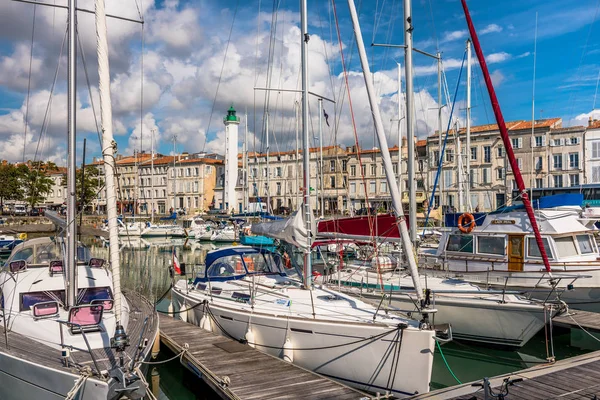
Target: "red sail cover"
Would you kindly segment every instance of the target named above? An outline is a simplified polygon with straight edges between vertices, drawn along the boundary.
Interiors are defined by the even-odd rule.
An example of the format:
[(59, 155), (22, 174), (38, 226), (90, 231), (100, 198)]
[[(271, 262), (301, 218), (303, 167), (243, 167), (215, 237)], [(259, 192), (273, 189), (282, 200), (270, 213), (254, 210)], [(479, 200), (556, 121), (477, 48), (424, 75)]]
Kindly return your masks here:
[(391, 214), (370, 215), (341, 218), (330, 220), (323, 220), (318, 222), (318, 237), (348, 238), (360, 240), (384, 239), (392, 241), (400, 241), (400, 234), (398, 226), (398, 221), (395, 215)]

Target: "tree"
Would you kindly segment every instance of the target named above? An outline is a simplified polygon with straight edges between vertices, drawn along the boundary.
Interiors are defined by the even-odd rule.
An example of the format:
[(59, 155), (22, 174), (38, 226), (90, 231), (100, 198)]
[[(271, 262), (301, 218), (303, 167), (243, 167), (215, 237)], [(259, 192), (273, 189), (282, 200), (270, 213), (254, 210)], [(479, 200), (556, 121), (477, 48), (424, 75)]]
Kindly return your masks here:
[[(79, 205), (79, 208), (84, 208), (91, 204), (93, 200), (97, 197), (99, 189), (101, 185), (101, 181), (99, 177), (99, 170), (94, 166), (85, 166), (84, 173), (80, 168), (76, 172), (76, 191), (77, 201)], [(65, 188), (67, 185), (67, 180), (65, 175), (63, 175), (62, 184)], [(82, 179), (82, 174), (83, 176), (83, 182)]]
[(0, 164), (0, 211), (3, 210), (4, 202), (6, 200), (22, 200), (24, 197), (24, 192), (22, 184), (22, 173), (14, 164)]
[(24, 197), (29, 206), (32, 208), (37, 204), (43, 201), (51, 190), (53, 185), (53, 180), (44, 173), (41, 168), (29, 168), (27, 165), (23, 164), (18, 167), (20, 174), (20, 178), (22, 186), (24, 190)]

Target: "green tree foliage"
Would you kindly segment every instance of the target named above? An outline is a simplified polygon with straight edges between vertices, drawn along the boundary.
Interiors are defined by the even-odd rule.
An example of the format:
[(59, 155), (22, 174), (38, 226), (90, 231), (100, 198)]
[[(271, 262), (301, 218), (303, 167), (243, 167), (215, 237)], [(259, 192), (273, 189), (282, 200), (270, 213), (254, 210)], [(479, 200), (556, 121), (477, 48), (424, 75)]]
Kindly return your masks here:
[[(77, 203), (79, 204), (79, 208), (89, 206), (97, 196), (101, 185), (101, 181), (99, 171), (95, 166), (86, 166), (82, 175), (82, 169), (78, 169), (76, 173), (76, 189)], [(65, 188), (67, 185), (67, 178), (63, 175), (62, 184)], [(81, 180), (83, 175), (83, 181)]]
[(2, 210), (5, 200), (24, 200), (24, 192), (22, 184), (22, 171), (13, 164), (0, 164), (0, 208)]
[(24, 198), (28, 205), (33, 208), (34, 206), (44, 202), (44, 201), (51, 190), (53, 185), (53, 181), (50, 177), (46, 175), (45, 170), (42, 165), (35, 167), (29, 167), (23, 164), (18, 166), (20, 173), (20, 179), (22, 187), (24, 191)]

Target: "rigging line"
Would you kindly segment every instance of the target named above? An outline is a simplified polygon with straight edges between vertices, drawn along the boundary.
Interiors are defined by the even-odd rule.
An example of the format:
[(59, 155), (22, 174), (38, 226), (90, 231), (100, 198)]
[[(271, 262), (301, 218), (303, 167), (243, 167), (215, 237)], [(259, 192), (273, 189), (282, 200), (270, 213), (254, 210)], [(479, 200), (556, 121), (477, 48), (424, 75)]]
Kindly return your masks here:
[(60, 68), (60, 64), (66, 40), (67, 36), (68, 28), (66, 28), (58, 58), (57, 65), (54, 76), (49, 95), (48, 102), (42, 123), (36, 149), (33, 160), (36, 161), (38, 152), (42, 138), (48, 130), (50, 116), (51, 116), (50, 110), (53, 96)]
[(439, 52), (439, 40), (437, 34), (435, 25), (435, 21), (432, 6), (432, 1), (430, 0), (428, 0), (429, 9), (430, 13), (431, 23), (432, 21), (433, 36), (436, 43), (436, 51)]
[(28, 83), (26, 100), (24, 120), (24, 130), (23, 153), (23, 157), (22, 161), (25, 162), (26, 153), (27, 137), (27, 126), (29, 110), (29, 104), (31, 85), (32, 62), (33, 58), (34, 42), (35, 27), (36, 11), (37, 7), (34, 4), (33, 11), (32, 26), (31, 43), (30, 54)]
[(258, 59), (259, 49), (260, 27), (260, 22), (261, 4), (261, 0), (258, 0), (257, 26), (257, 31), (256, 35), (255, 48), (254, 70), (255, 73), (254, 86), (257, 86), (258, 80)]
[(213, 100), (207, 128), (204, 136), (204, 142), (202, 148), (202, 152), (204, 152), (210, 128), (212, 118), (215, 108), (218, 94), (221, 83), (229, 46), (231, 42), (232, 31), (234, 26), (239, 4), (239, 0), (237, 0), (234, 12), (227, 42), (224, 53), (222, 65), (217, 86)]
[[(144, 24), (142, 24), (141, 29), (141, 42), (140, 65), (140, 151), (144, 152), (143, 151), (143, 126), (144, 98), (144, 57), (145, 45)], [(137, 7), (137, 0), (134, 0), (136, 5)], [(142, 19), (141, 13), (139, 18)], [(139, 7), (138, 12), (139, 14)]]
[(100, 146), (102, 147), (102, 138), (101, 131), (96, 112), (93, 98), (92, 93), (92, 86), (91, 86), (88, 72), (86, 59), (85, 54), (81, 41), (78, 35), (78, 40), (83, 67), (89, 94), (90, 104), (94, 118), (95, 124)]
[[(275, 44), (279, 12), (280, 0), (274, 0), (273, 5), (269, 39), (269, 48), (267, 60), (267, 67), (265, 87), (270, 89), (272, 80), (273, 66), (273, 61), (275, 50)], [(266, 114), (269, 110), (271, 91), (267, 89), (264, 94), (261, 138), (261, 145), (264, 145), (266, 132)]]

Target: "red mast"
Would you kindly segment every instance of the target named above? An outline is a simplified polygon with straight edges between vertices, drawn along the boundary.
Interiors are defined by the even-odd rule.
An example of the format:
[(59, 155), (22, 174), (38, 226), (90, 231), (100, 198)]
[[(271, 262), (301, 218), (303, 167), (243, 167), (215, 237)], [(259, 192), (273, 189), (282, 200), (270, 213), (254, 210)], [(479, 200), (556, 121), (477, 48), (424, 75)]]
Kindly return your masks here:
[(533, 230), (546, 270), (551, 273), (551, 269), (546, 251), (541, 236), (530, 200), (528, 196), (522, 176), (516, 160), (505, 123), (486, 63), (472, 20), (465, 0), (461, 0), (468, 26), (470, 34), (478, 60), (484, 76), (491, 103), (500, 132), (515, 179), (519, 191)]

